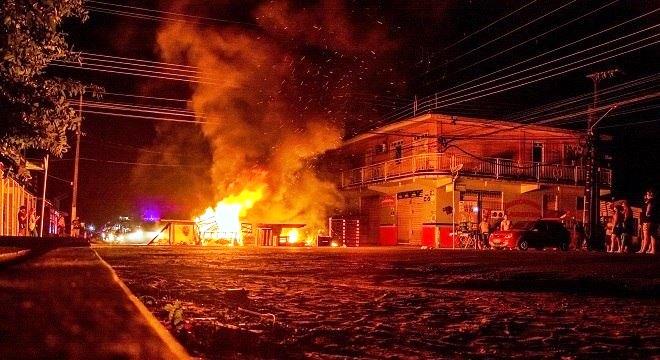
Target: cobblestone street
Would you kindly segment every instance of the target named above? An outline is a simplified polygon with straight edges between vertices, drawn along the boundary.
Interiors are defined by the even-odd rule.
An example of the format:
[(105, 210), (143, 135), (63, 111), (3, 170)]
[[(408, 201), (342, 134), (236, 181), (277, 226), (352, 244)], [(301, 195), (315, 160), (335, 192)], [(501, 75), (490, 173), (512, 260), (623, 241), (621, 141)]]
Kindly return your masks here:
[(597, 253), (545, 251), (436, 251), (395, 248), (326, 249), (157, 247), (96, 247), (97, 252), (111, 264), (122, 280), (175, 335), (193, 355), (205, 358), (319, 358), (350, 357), (373, 358), (514, 357), (524, 359), (538, 357), (592, 358), (596, 357), (643, 358), (660, 356), (659, 266), (656, 257)]

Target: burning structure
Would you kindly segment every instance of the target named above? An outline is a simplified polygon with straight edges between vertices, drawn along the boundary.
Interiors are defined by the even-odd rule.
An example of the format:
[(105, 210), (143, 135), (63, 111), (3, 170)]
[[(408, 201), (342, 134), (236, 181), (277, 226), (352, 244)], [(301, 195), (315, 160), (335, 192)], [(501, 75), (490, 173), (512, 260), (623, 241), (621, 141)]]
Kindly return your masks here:
[[(197, 219), (206, 237), (228, 236), (240, 227), (240, 223), (307, 224), (300, 231), (303, 238), (315, 236), (320, 229), (326, 229), (328, 216), (344, 204), (335, 182), (320, 174), (318, 159), (326, 151), (340, 146), (346, 122), (363, 124), (367, 116), (363, 103), (351, 101), (353, 95), (386, 91), (393, 93), (406, 86), (394, 65), (391, 55), (402, 46), (391, 29), (376, 17), (369, 19), (356, 16), (350, 5), (338, 0), (324, 0), (309, 4), (302, 12), (291, 0), (249, 2), (240, 6), (245, 22), (207, 23), (165, 22), (157, 34), (157, 51), (164, 62), (195, 67), (195, 81), (191, 83), (189, 109), (194, 111), (199, 126), (183, 126), (165, 122), (157, 125), (156, 153), (140, 155), (144, 161), (180, 164), (182, 159), (162, 153), (179, 154), (198, 161), (195, 165), (208, 167), (207, 171), (194, 172), (174, 167), (160, 179), (152, 179), (145, 169), (134, 170), (134, 183), (146, 197), (166, 197), (183, 206), (172, 217)], [(168, 10), (179, 13), (200, 12), (200, 2), (177, 1), (166, 5)], [(233, 7), (229, 2), (210, 6), (204, 10), (210, 17)]]

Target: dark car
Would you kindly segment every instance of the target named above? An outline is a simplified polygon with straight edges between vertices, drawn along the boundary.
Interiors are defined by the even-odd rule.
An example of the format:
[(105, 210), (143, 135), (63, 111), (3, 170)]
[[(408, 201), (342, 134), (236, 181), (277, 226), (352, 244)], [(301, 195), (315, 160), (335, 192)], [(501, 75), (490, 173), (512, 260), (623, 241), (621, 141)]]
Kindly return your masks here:
[(525, 250), (532, 248), (542, 249), (546, 247), (555, 247), (564, 250), (568, 250), (570, 242), (570, 233), (559, 221), (551, 220), (539, 220), (535, 221), (524, 221), (515, 224), (511, 230), (507, 231), (500, 230), (493, 232), (489, 238), (489, 243), (492, 248), (505, 248)]

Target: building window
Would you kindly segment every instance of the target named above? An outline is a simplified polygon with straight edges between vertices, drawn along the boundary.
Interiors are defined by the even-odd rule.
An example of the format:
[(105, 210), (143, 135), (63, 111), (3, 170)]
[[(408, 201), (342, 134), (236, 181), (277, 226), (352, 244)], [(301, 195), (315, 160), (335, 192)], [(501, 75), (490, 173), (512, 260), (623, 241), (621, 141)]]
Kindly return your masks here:
[(375, 146), (375, 153), (378, 154), (384, 153), (388, 150), (387, 149), (386, 143), (380, 143)]
[(541, 143), (534, 143), (533, 146), (532, 157), (532, 161), (536, 163), (542, 163), (543, 161), (543, 144)]
[(584, 201), (586, 199), (582, 196), (578, 196), (576, 199), (576, 210), (579, 211), (583, 211), (584, 209)]
[(580, 158), (580, 152), (577, 146), (572, 144), (564, 144), (563, 157), (563, 161), (562, 161), (564, 165), (576, 165), (578, 161)]
[(403, 156), (403, 140), (399, 140), (399, 141), (392, 142), (392, 144), (391, 144), (394, 154), (394, 158), (395, 160), (400, 160)]

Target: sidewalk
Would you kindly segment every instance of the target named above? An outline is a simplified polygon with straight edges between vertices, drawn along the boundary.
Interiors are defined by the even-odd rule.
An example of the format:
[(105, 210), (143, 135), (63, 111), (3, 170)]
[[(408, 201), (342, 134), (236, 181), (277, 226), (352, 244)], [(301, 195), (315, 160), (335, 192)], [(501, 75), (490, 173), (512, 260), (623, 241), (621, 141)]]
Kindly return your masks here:
[(0, 340), (0, 357), (4, 359), (34, 359), (38, 358), (69, 359), (183, 359), (188, 357), (183, 349), (117, 278), (111, 268), (89, 247), (61, 247), (48, 251), (40, 250), (35, 256), (18, 264), (0, 269)]

